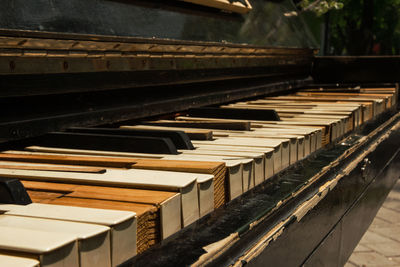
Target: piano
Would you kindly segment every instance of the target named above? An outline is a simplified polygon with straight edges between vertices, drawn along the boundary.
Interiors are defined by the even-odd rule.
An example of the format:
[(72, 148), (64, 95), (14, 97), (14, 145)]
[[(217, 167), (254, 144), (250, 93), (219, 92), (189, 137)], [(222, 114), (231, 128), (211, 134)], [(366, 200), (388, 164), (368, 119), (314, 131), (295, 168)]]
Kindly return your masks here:
[(3, 115), (0, 124), (0, 262), (20, 266), (177, 266), (343, 266), (398, 178), (400, 159), (398, 140), (400, 133), (400, 116), (398, 112), (399, 57), (350, 57), (318, 56), (317, 46), (302, 17), (285, 17), (284, 13), (293, 10), (292, 1), (242, 0), (155, 0), (31, 1), (5, 1), (0, 12), (0, 109)]

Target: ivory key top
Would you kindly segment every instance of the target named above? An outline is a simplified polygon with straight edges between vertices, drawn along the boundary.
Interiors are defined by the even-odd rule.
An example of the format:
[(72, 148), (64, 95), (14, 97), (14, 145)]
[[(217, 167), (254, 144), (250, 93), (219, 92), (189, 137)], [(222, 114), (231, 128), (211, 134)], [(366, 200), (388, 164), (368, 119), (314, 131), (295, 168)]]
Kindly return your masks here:
[(78, 248), (75, 235), (64, 233), (58, 233), (12, 227), (0, 226), (0, 253), (11, 253), (11, 255), (16, 255), (27, 256), (35, 259), (39, 261), (41, 266), (45, 267), (47, 266), (52, 267), (75, 266), (79, 266), (79, 261)]
[[(109, 227), (111, 232), (111, 253), (112, 265), (115, 266), (122, 263), (136, 255), (136, 239), (137, 221), (134, 212), (88, 208), (46, 204), (33, 203), (26, 205), (0, 205), (0, 210), (5, 211), (5, 214), (10, 215), (61, 220), (76, 222), (96, 224)], [(64, 266), (76, 266), (74, 265), (68, 264)]]
[(89, 267), (94, 266), (103, 267), (111, 266), (111, 251), (110, 228), (108, 227), (99, 225), (65, 221), (29, 217), (6, 215), (0, 215), (0, 227), (10, 227), (35, 230), (53, 233), (67, 233), (73, 235), (78, 241), (79, 263), (81, 267)]
[(2, 254), (0, 251), (0, 261), (4, 266), (13, 267), (40, 267), (40, 263), (38, 260), (24, 256), (20, 256), (12, 255), (12, 253), (7, 254), (3, 252)]

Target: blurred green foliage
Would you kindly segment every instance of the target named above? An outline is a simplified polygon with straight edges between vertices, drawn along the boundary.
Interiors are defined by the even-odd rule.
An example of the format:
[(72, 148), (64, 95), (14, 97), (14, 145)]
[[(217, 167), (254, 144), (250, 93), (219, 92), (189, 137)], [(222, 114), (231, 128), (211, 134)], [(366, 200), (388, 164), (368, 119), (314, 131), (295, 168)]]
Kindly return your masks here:
[(400, 46), (400, 0), (341, 0), (344, 5), (341, 10), (330, 11), (329, 18), (330, 31), (329, 32), (329, 54), (334, 54), (338, 55), (342, 54), (351, 55), (368, 55), (375, 54), (388, 55), (399, 54)]
[[(333, 0), (297, 0), (295, 1), (301, 13), (302, 12), (307, 11), (311, 11), (318, 15), (319, 16), (323, 14), (324, 14), (330, 10), (338, 10), (342, 8), (343, 8), (343, 4), (341, 1)], [(295, 12), (291, 15), (295, 15), (299, 12)], [(290, 15), (292, 14), (287, 14)]]

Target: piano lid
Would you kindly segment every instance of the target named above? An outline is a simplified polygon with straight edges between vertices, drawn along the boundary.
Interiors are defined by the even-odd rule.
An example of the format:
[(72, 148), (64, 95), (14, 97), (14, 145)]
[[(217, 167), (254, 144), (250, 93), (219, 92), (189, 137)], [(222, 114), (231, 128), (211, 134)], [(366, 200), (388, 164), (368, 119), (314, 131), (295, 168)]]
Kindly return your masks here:
[[(18, 30), (30, 31), (119, 36), (176, 40), (243, 44), (261, 46), (274, 46), (312, 48), (319, 46), (308, 29), (302, 17), (285, 17), (284, 13), (295, 10), (291, 0), (280, 1), (279, 3), (262, 0), (250, 0), (247, 8), (248, 14), (238, 14), (233, 10), (229, 10), (229, 5), (244, 7), (247, 0), (237, 0), (233, 1), (223, 0), (170, 1), (152, 0), (134, 0), (130, 1), (120, 0), (107, 1), (103, 0), (88, 0), (84, 1), (74, 0), (66, 1), (58, 0), (50, 1), (44, 0), (30, 1), (17, 0), (13, 1), (4, 1), (0, 10), (0, 29), (7, 29), (12, 31), (6, 33), (2, 32), (1, 35), (22, 35)], [(225, 6), (213, 5), (217, 2), (226, 2)], [(253, 9), (249, 10), (251, 4)]]

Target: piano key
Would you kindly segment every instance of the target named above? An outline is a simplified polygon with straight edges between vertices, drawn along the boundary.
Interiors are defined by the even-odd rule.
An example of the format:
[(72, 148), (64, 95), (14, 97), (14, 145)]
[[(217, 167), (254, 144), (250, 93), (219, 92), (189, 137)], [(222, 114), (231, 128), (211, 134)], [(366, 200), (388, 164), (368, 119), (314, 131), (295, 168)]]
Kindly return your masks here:
[[(214, 176), (209, 174), (205, 174), (187, 173), (188, 175), (192, 175), (197, 177), (197, 182), (199, 198), (199, 213), (200, 217), (201, 217), (213, 211), (214, 207), (214, 181), (213, 183)], [(23, 163), (19, 163), (7, 162), (10, 164), (15, 164), (13, 169), (18, 170), (20, 166), (22, 167), (26, 167), (30, 165), (37, 167), (43, 166), (47, 167), (51, 165), (39, 164)], [(0, 161), (0, 170), (3, 169)], [(53, 197), (56, 198), (60, 196), (56, 195)], [(28, 168), (23, 168), (26, 169)]]
[(239, 164), (242, 166), (241, 170), (240, 179), (240, 183), (249, 184), (251, 188), (254, 187), (254, 175), (255, 177), (254, 168), (254, 163), (252, 159), (245, 158), (241, 157), (227, 156), (200, 155), (186, 154), (181, 154), (179, 155), (166, 155), (162, 158), (164, 159), (196, 161), (211, 161), (209, 160), (220, 162), (222, 162), (230, 169), (232, 166), (235, 170), (235, 166)]
[(190, 123), (194, 126), (198, 123), (208, 122), (209, 123), (223, 124), (228, 123), (240, 123), (248, 125), (249, 127), (245, 129), (226, 129), (225, 127), (217, 128), (210, 128), (210, 127), (207, 129), (211, 129), (232, 130), (250, 130), (250, 128), (258, 127), (253, 122), (252, 124), (252, 120), (229, 119), (217, 118), (197, 117), (177, 116), (176, 118), (175, 116), (175, 121), (179, 123)]
[(316, 114), (322, 117), (326, 118), (329, 116), (333, 117), (334, 116), (345, 116), (344, 118), (351, 117), (353, 116), (352, 112), (348, 112), (340, 111), (342, 112), (335, 111), (337, 112), (327, 109), (318, 109), (318, 113), (314, 108), (316, 107), (305, 108), (293, 107), (284, 107), (277, 105), (273, 106), (264, 104), (265, 105), (257, 104), (259, 105), (251, 104), (238, 104), (234, 103), (236, 104), (232, 104), (225, 106), (221, 107), (229, 107), (243, 110), (244, 109), (268, 109), (266, 110), (274, 109), (278, 114), (283, 121), (285, 117), (299, 117), (300, 115), (311, 114)]
[(19, 216), (5, 215), (0, 215), (0, 227), (9, 227), (34, 230), (42, 231), (52, 233), (67, 233), (73, 235), (78, 240), (79, 264), (82, 267), (86, 266), (90, 267), (91, 266), (106, 267), (111, 265), (111, 244), (109, 227), (98, 225), (64, 221), (60, 220), (54, 220)]
[(219, 108), (209, 107), (193, 108), (187, 111), (187, 114), (192, 117), (202, 117), (217, 118), (230, 119), (251, 120), (269, 120), (267, 121), (279, 120), (278, 114), (273, 110), (263, 110), (249, 109), (239, 110), (223, 106)]
[[(233, 146), (206, 145), (200, 146), (202, 147), (197, 147), (195, 151), (214, 151), (219, 152), (242, 153), (262, 153), (264, 156), (264, 180), (268, 179), (274, 175), (274, 149), (259, 148), (255, 147), (248, 148)], [(254, 164), (258, 164), (257, 158), (253, 160)], [(186, 154), (190, 154), (190, 152), (186, 152)], [(261, 179), (255, 177), (256, 180)], [(231, 159), (226, 162), (232, 161)], [(253, 169), (258, 168), (257, 166)], [(226, 156), (233, 157), (228, 155)], [(239, 156), (237, 157), (244, 158)]]
[(217, 119), (214, 121), (196, 121), (195, 123), (188, 121), (165, 120), (149, 121), (141, 122), (141, 124), (145, 125), (174, 127), (195, 128), (217, 129), (228, 130), (250, 130), (251, 125), (249, 121), (227, 120), (222, 121)]
[(0, 262), (1, 262), (3, 266), (14, 267), (40, 267), (40, 264), (38, 260), (34, 259), (24, 256), (17, 256), (9, 254), (2, 252), (0, 252)]
[(289, 144), (289, 140), (283, 141), (283, 142), (278, 140), (270, 139), (254, 140), (250, 138), (238, 138), (235, 137), (231, 138), (219, 138), (212, 141), (193, 141), (194, 146), (209, 145), (222, 145), (227, 146), (250, 147), (257, 147), (274, 148), (274, 174), (289, 166), (289, 148), (290, 150)]
[(296, 116), (296, 118), (317, 119), (328, 119), (341, 120), (342, 122), (341, 128), (341, 132), (340, 134), (341, 136), (353, 130), (354, 128), (354, 123), (353, 118), (351, 118), (348, 116), (340, 116), (334, 115), (336, 116), (329, 115), (309, 114), (303, 114)]
[(104, 174), (88, 174), (82, 175), (78, 173), (41, 171), (27, 170), (12, 170), (0, 168), (0, 175), (4, 177), (13, 177), (26, 180), (49, 181), (77, 183), (92, 185), (115, 186), (144, 189), (155, 189), (179, 192), (181, 193), (182, 217), (182, 223), (184, 227), (192, 223), (199, 218), (198, 190), (197, 189), (197, 174), (173, 172), (135, 169), (126, 170), (110, 169)]
[[(227, 156), (240, 157), (252, 159), (254, 163), (254, 170), (255, 174), (254, 177), (255, 181), (255, 185), (257, 185), (261, 183), (265, 180), (265, 154), (263, 153), (248, 152), (236, 151), (238, 152), (230, 151), (224, 151), (212, 150), (212, 148), (208, 149), (202, 148), (198, 148), (190, 151), (186, 151), (182, 152), (185, 154), (202, 155), (208, 155)], [(251, 185), (247, 185), (248, 189)], [(243, 185), (244, 189), (246, 186), (244, 185)]]
[[(238, 156), (216, 155), (204, 155), (196, 154), (188, 152), (188, 153), (185, 152), (175, 158), (180, 159), (193, 159), (193, 161), (198, 160), (213, 160), (223, 162), (229, 167), (230, 165), (229, 161), (233, 161), (234, 163), (239, 162), (243, 165), (242, 173), (243, 192), (247, 191), (255, 186), (255, 180), (264, 179), (264, 174), (263, 170), (261, 170), (263, 166), (255, 164), (254, 160), (247, 157)], [(164, 159), (171, 159), (172, 156), (165, 156)], [(257, 167), (257, 172), (255, 171)], [(257, 174), (257, 179), (256, 177)]]
[(363, 113), (363, 117), (362, 121), (365, 122), (368, 120), (372, 119), (374, 116), (374, 102), (369, 100), (365, 101), (366, 100), (354, 99), (338, 99), (336, 100), (331, 98), (321, 97), (296, 96), (292, 96), (288, 95), (290, 96), (269, 97), (265, 99), (277, 99), (286, 100), (309, 101), (328, 102), (332, 102), (340, 104), (346, 103), (356, 104), (361, 105), (363, 110), (362, 115)]
[(171, 130), (182, 131), (186, 133), (190, 139), (191, 140), (212, 140), (213, 136), (212, 133), (212, 129), (189, 128), (181, 127), (164, 126), (146, 125), (123, 125), (119, 128), (126, 129), (144, 129), (149, 130), (147, 129), (154, 130)]
[(247, 184), (251, 184), (251, 182), (254, 178), (252, 164), (253, 166), (253, 161), (249, 159), (233, 159), (233, 157), (226, 158), (219, 156), (211, 156), (189, 155), (168, 155), (163, 158), (166, 159), (178, 160), (189, 161), (203, 161), (207, 162), (211, 160), (215, 160), (219, 162), (224, 162), (227, 168), (228, 174), (228, 182), (227, 180), (228, 187), (227, 191), (229, 200), (236, 198), (243, 194), (243, 183)]
[[(133, 168), (137, 169), (160, 170), (171, 171), (184, 172), (188, 172), (200, 174), (206, 174), (214, 176), (213, 182), (214, 200), (214, 208), (217, 208), (224, 204), (225, 204), (226, 192), (224, 184), (227, 179), (227, 171), (224, 163), (220, 162), (200, 161), (190, 161), (150, 159), (136, 159), (137, 161)], [(203, 183), (199, 183), (199, 187), (203, 187)]]
[(177, 154), (176, 148), (172, 141), (168, 138), (148, 137), (120, 136), (116, 135), (96, 134), (72, 133), (50, 133), (52, 134), (47, 134), (38, 140), (35, 140), (36, 144), (44, 146), (55, 147), (74, 148), (93, 149), (97, 149), (109, 151), (134, 152), (163, 153), (168, 154)]
[(307, 123), (300, 122), (280, 121), (273, 123), (266, 123), (262, 124), (263, 128), (284, 128), (282, 129), (290, 128), (294, 128), (297, 130), (301, 129), (306, 131), (311, 134), (310, 142), (315, 144), (315, 146), (311, 145), (310, 154), (314, 152), (318, 146), (319, 140), (321, 140), (321, 146), (329, 144), (331, 136), (330, 131), (331, 133), (331, 128), (329, 124), (325, 123), (313, 123), (311, 122)]
[(50, 266), (54, 267), (61, 266), (79, 266), (79, 262), (78, 247), (75, 239), (75, 235), (64, 233), (58, 233), (11, 227), (0, 226), (0, 253), (9, 252), (15, 255), (25, 256), (36, 259), (40, 262), (40, 266)]
[[(217, 153), (184, 153), (184, 155), (189, 155), (198, 156), (205, 159), (210, 158), (210, 156), (218, 156), (225, 157), (223, 156), (232, 157), (237, 157), (239, 161), (243, 164), (243, 170), (242, 182), (243, 192), (246, 192), (264, 180), (264, 163), (263, 159), (264, 155), (260, 153), (258, 158), (248, 157), (237, 155), (236, 156), (232, 155), (226, 155), (229, 153), (221, 153), (215, 152)], [(251, 166), (250, 171), (248, 167), (246, 167), (250, 165), (246, 163), (250, 160)]]
[(18, 179), (10, 178), (0, 177), (0, 203), (3, 204), (17, 204), (24, 205), (32, 203), (32, 202), (24, 187)]
[[(206, 130), (213, 131), (213, 135), (217, 137), (227, 137), (230, 135), (227, 133), (237, 133), (238, 136), (249, 137), (254, 137), (252, 136), (246, 136), (247, 132), (249, 135), (253, 132), (245, 131), (232, 131), (216, 130), (208, 129)], [(302, 137), (288, 136), (287, 137), (283, 136), (284, 139), (289, 139), (291, 143), (291, 146), (293, 151), (297, 151), (297, 142), (299, 142), (300, 140), (301, 145), (301, 149), (303, 149), (303, 142), (304, 138)], [(290, 154), (290, 164), (293, 164), (297, 159), (299, 154), (301, 153), (300, 158), (300, 159), (304, 157), (302, 152), (295, 153), (297, 152)], [(123, 126), (121, 127), (128, 128), (140, 128), (145, 127), (143, 128), (150, 127), (159, 127), (159, 126), (134, 125), (132, 126)], [(279, 139), (279, 137), (275, 135), (265, 135), (265, 138), (266, 137), (270, 137), (275, 139)], [(159, 128), (168, 129), (168, 127), (161, 127)], [(256, 137), (264, 137), (264, 136), (253, 136)], [(280, 139), (282, 139), (282, 135), (280, 135)], [(181, 128), (184, 129), (188, 129), (186, 128)], [(179, 152), (183, 152), (185, 151), (181, 151)]]
[[(251, 121), (252, 125), (252, 127), (258, 124), (257, 128), (272, 127), (278, 127), (280, 128), (285, 127), (298, 128), (302, 128), (313, 129), (310, 131), (317, 131), (319, 135), (323, 133), (321, 132), (320, 134), (320, 129), (325, 129), (321, 127), (316, 127), (310, 128), (313, 126), (302, 125), (298, 125), (291, 123), (286, 123), (282, 121), (267, 122), (265, 121)], [(176, 119), (181, 120), (188, 121), (193, 120), (194, 122), (198, 120), (207, 120), (211, 121), (220, 120), (222, 119), (206, 118), (185, 117), (176, 117)], [(326, 135), (323, 144), (327, 144), (329, 141)], [(313, 149), (312, 152), (314, 151)]]
[[(311, 128), (293, 125), (283, 125), (263, 124), (263, 128), (257, 129), (261, 134), (265, 132), (268, 134), (270, 133), (286, 135), (286, 134), (299, 136), (304, 137), (304, 147), (303, 158), (309, 155), (316, 150), (322, 147), (322, 131), (318, 128)], [(316, 144), (315, 148), (311, 145), (315, 143)]]
[(132, 212), (136, 214), (136, 231), (133, 237), (136, 243), (136, 249), (137, 253), (143, 252), (152, 246), (161, 241), (160, 234), (160, 217), (156, 206), (151, 205), (121, 201), (113, 201), (98, 199), (86, 198), (72, 197), (65, 195), (58, 198), (43, 200), (42, 202), (34, 204), (48, 204), (57, 206), (60, 205), (72, 207), (101, 209), (106, 210), (116, 210)]
[(212, 140), (213, 138), (213, 134), (212, 129), (187, 128), (181, 127), (182, 128), (176, 127), (159, 126), (147, 125), (122, 125), (124, 126), (120, 126), (120, 128), (125, 129), (144, 129), (149, 130), (147, 129), (156, 130), (171, 130), (182, 131), (186, 133), (191, 140)]
[(269, 108), (271, 104), (276, 106), (282, 109), (284, 108), (295, 107), (298, 109), (302, 107), (312, 107), (310, 108), (304, 108), (304, 114), (320, 114), (322, 110), (323, 114), (340, 114), (344, 112), (347, 113), (351, 113), (354, 117), (356, 127), (361, 124), (361, 115), (362, 109), (361, 105), (357, 104), (345, 103), (347, 104), (340, 103), (318, 102), (292, 102), (285, 100), (274, 100), (260, 99), (258, 100), (246, 102), (252, 105), (260, 106), (267, 105)]
[[(294, 163), (298, 160), (298, 141), (299, 139), (304, 140), (303, 136), (300, 138), (297, 136), (284, 135), (277, 133), (274, 134), (271, 130), (271, 133), (262, 132), (255, 130), (252, 131), (243, 132), (235, 131), (216, 131), (214, 134), (215, 137), (240, 137), (255, 138), (259, 138), (274, 139), (284, 141), (289, 140), (289, 146), (290, 144), (289, 153), (289, 165), (293, 164)], [(302, 146), (301, 149), (305, 149)]]
[[(225, 189), (225, 183), (228, 179), (229, 175), (223, 162), (198, 161), (166, 160), (162, 160), (162, 158), (167, 155), (159, 154), (149, 154), (137, 153), (115, 152), (106, 151), (84, 150), (40, 147), (36, 146), (37, 147), (27, 147), (27, 151), (6, 151), (10, 154), (25, 155), (35, 156), (33, 157), (46, 156), (47, 162), (52, 162), (50, 157), (68, 157), (71, 163), (76, 161), (75, 157), (80, 156), (83, 158), (92, 157), (92, 161), (97, 162), (107, 161), (108, 158), (113, 161), (117, 161), (120, 159), (131, 164), (134, 162), (134, 165), (128, 165), (132, 168), (137, 169), (159, 170), (210, 174), (214, 175), (214, 208), (217, 208), (225, 204), (228, 198), (228, 193)], [(29, 161), (29, 157), (26, 157), (25, 161)], [(11, 161), (12, 155), (9, 157)]]
[[(55, 171), (68, 172), (89, 173), (105, 173), (107, 169), (103, 168), (87, 167), (69, 166), (49, 165), (42, 164), (40, 165), (30, 165), (19, 164), (18, 169), (32, 170)], [(6, 169), (15, 169), (16, 167), (17, 166), (13, 165), (8, 162), (4, 162), (0, 161), (0, 164), (1, 168)]]
[(102, 167), (125, 168), (130, 169), (135, 162), (134, 160), (123, 158), (118, 158), (106, 157), (108, 158), (95, 157), (62, 155), (54, 155), (44, 154), (40, 155), (36, 154), (34, 155), (30, 153), (16, 152), (12, 153), (0, 153), (0, 160), (5, 161), (13, 161), (39, 163), (51, 163), (56, 164), (94, 166)]
[[(304, 139), (309, 139), (309, 134), (306, 133), (300, 134), (296, 131), (297, 135), (293, 134), (283, 134), (282, 132), (278, 132), (271, 129), (271, 131), (267, 133), (267, 129), (257, 128), (250, 131), (221, 130), (213, 130), (213, 135), (216, 137), (229, 137), (230, 135), (234, 136), (251, 137), (263, 137), (277, 139), (289, 139), (293, 151), (297, 151), (297, 153), (290, 153), (290, 165), (297, 161), (297, 159), (301, 159), (304, 158)], [(309, 147), (310, 145), (309, 141), (306, 141)]]
[[(63, 193), (62, 196), (68, 195), (70, 197), (87, 198), (105, 200), (130, 202), (135, 203), (148, 204), (158, 207), (160, 211), (161, 233), (161, 239), (164, 239), (180, 230), (182, 226), (181, 202), (181, 198), (179, 193), (163, 191), (145, 190), (125, 188), (108, 187), (98, 186), (89, 186), (83, 185), (48, 182), (29, 181), (23, 180), (22, 183), (27, 190), (31, 190), (30, 194), (36, 190), (36, 192), (48, 192), (50, 191)], [(118, 205), (115, 205), (115, 209), (118, 210)]]
[(199, 177), (197, 179), (198, 191), (199, 213), (200, 218), (210, 213), (214, 210), (214, 177), (213, 175), (205, 174), (195, 174)]
[[(282, 134), (277, 134), (275, 136), (273, 135), (267, 135), (264, 137), (271, 137), (276, 139), (280, 139), (285, 138), (285, 139), (289, 139), (291, 147), (294, 152), (290, 154), (290, 164), (293, 164), (296, 160), (297, 162), (297, 158), (302, 159), (304, 156), (304, 147), (303, 140), (304, 142), (304, 137), (300, 136), (282, 136)], [(245, 136), (246, 133), (251, 133), (253, 132), (243, 131), (231, 131), (217, 130), (213, 130), (213, 134), (214, 133), (216, 133), (216, 136), (221, 137), (226, 137), (230, 135), (228, 133), (234, 132), (235, 133), (242, 133), (243, 136), (248, 137), (253, 137), (251, 136)], [(125, 127), (150, 127), (148, 126), (142, 126), (138, 125), (140, 126), (122, 126)], [(298, 148), (297, 147), (297, 143), (299, 143), (300, 149), (297, 153)], [(267, 177), (273, 176), (271, 175), (274, 173), (270, 173), (272, 174), (267, 175)], [(271, 170), (269, 170), (264, 173), (267, 173)], [(212, 130), (213, 129), (206, 129), (208, 130)], [(164, 127), (162, 128), (166, 128), (168, 127)], [(183, 152), (185, 151), (181, 151), (179, 152)], [(281, 137), (279, 138), (278, 135)], [(154, 126), (149, 126), (152, 127)]]
[[(46, 194), (38, 201), (36, 201), (33, 196), (34, 203), (43, 204), (51, 204), (71, 206), (81, 207), (106, 209), (130, 211), (136, 213), (137, 217), (137, 230), (136, 234), (137, 250), (139, 253), (149, 248), (162, 240), (163, 228), (160, 210), (156, 206), (132, 202), (123, 200), (123, 201), (112, 200), (104, 199), (100, 197), (94, 197), (88, 192), (78, 192), (84, 197), (73, 196), (74, 190), (67, 194), (63, 194), (58, 197), (53, 197), (51, 194), (51, 188), (41, 192)], [(180, 230), (181, 221), (180, 220), (181, 216), (178, 212), (178, 216), (170, 223), (175, 225), (177, 222)], [(29, 195), (36, 190), (28, 190)]]
[[(191, 173), (197, 177), (197, 181), (199, 198), (199, 213), (201, 217), (213, 211), (214, 207), (214, 202), (212, 201), (214, 198), (214, 184), (213, 182), (214, 176), (209, 174), (199, 174)], [(40, 164), (25, 163), (15, 162), (17, 163), (11, 162), (6, 162), (9, 164), (13, 164), (13, 169), (20, 170), (19, 167), (23, 169), (32, 169), (33, 166), (38, 168), (42, 166), (48, 168), (52, 165)], [(40, 195), (45, 195), (45, 192), (32, 192), (29, 194), (35, 196), (37, 200)], [(62, 195), (58, 193), (52, 193), (54, 196), (51, 198), (56, 198)], [(0, 161), (0, 170), (3, 169), (2, 163)], [(7, 169), (12, 166), (7, 166)], [(25, 168), (30, 166), (31, 168)], [(71, 197), (71, 194), (67, 195)]]
[(174, 144), (176, 148), (181, 149), (193, 149), (193, 146), (189, 138), (183, 131), (163, 130), (146, 129), (110, 128), (90, 128), (74, 127), (68, 129), (67, 132), (82, 133), (93, 134), (116, 135), (129, 136), (152, 137), (169, 138)]
[[(208, 160), (203, 159), (200, 161), (210, 161), (211, 158), (216, 161), (221, 163), (223, 162), (227, 163), (228, 171), (229, 183), (231, 187), (237, 185), (236, 179), (240, 179), (240, 184), (242, 184), (243, 177), (247, 177), (251, 184), (254, 180), (254, 176), (252, 164), (254, 163), (250, 160), (245, 160), (244, 158), (241, 162), (237, 162), (237, 160), (233, 163), (228, 160), (225, 160), (221, 157), (209, 157)], [(155, 154), (157, 155), (149, 154), (137, 154), (139, 153), (131, 154), (133, 153), (128, 154), (121, 152), (122, 153), (112, 152), (105, 152), (93, 151), (94, 154), (98, 153), (103, 154), (110, 155), (110, 153), (115, 156), (120, 155), (133, 156), (137, 157), (142, 155), (148, 157), (153, 158), (174, 160), (178, 160), (195, 161), (190, 159), (187, 157), (182, 157), (182, 155), (167, 155)], [(239, 190), (233, 189), (231, 188), (229, 197), (233, 197), (231, 192), (239, 192)], [(242, 194), (242, 189), (240, 189), (240, 194), (233, 193), (233, 196), (236, 197)], [(91, 153), (91, 151), (86, 150), (82, 153)], [(242, 163), (242, 161), (244, 166), (238, 167), (237, 165)], [(51, 149), (50, 151), (55, 151), (55, 149)], [(71, 179), (71, 175), (67, 178)], [(41, 149), (36, 147), (35, 149)], [(238, 157), (234, 158), (238, 160)], [(196, 160), (200, 160), (197, 157)], [(60, 151), (65, 151), (64, 149)], [(232, 159), (234, 157), (229, 157)], [(157, 189), (160, 189), (158, 186)], [(184, 203), (181, 204), (184, 205)], [(166, 188), (161, 188), (162, 189)]]
[[(112, 251), (111, 256), (113, 266), (119, 265), (129, 259), (136, 255), (136, 235), (137, 223), (135, 213), (126, 211), (109, 210), (58, 205), (35, 203), (25, 205), (0, 205), (0, 210), (5, 211), (7, 215), (12, 215), (30, 217), (51, 219), (68, 221), (86, 223), (97, 224), (109, 227), (111, 232), (111, 246)], [(64, 266), (75, 266), (78, 264), (67, 264)], [(26, 240), (26, 237), (22, 238)]]
[(27, 190), (27, 192), (33, 203), (45, 203), (49, 200), (56, 199), (66, 195), (65, 193), (57, 192), (40, 191), (32, 190)]
[(286, 123), (284, 124), (291, 123), (294, 125), (300, 124), (299, 125), (321, 126), (325, 127), (330, 142), (332, 142), (336, 140), (341, 134), (341, 128), (340, 121), (336, 120), (316, 119), (298, 118), (295, 118), (291, 119), (286, 119), (282, 122)]

